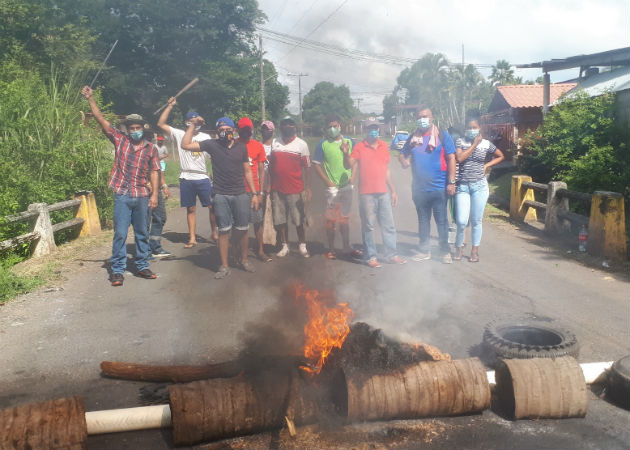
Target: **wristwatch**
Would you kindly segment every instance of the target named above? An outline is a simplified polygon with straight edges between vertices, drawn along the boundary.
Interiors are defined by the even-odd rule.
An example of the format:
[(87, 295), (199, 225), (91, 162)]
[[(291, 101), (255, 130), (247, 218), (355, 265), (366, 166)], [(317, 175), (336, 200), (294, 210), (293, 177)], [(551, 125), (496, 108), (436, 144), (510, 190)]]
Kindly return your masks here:
[(449, 179), (448, 182), (448, 184), (456, 184), (456, 179)]

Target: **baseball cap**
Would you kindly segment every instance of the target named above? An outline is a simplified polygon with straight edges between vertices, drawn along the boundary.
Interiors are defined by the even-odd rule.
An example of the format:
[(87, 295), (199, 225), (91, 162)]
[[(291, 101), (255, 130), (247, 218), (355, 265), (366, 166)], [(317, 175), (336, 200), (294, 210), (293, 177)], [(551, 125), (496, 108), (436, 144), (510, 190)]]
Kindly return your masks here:
[(291, 125), (295, 126), (296, 124), (295, 120), (289, 116), (285, 116), (280, 122), (280, 126), (287, 125)]
[(144, 126), (144, 125), (148, 123), (145, 121), (141, 115), (137, 114), (130, 114), (125, 117), (125, 118), (123, 122), (125, 125), (134, 124), (139, 124)]
[(275, 130), (275, 127), (273, 122), (268, 120), (266, 120), (262, 122), (261, 126), (263, 126), (267, 128), (268, 130), (273, 131)]
[(233, 120), (228, 117), (223, 117), (219, 119), (218, 119), (215, 126), (216, 126), (217, 129), (221, 127), (222, 126), (227, 126), (233, 128), (234, 128), (234, 124)]
[(200, 115), (196, 112), (192, 111), (186, 114), (186, 120), (190, 120), (191, 119), (199, 116)]
[(248, 127), (253, 130), (254, 127), (251, 119), (247, 117), (242, 117), (238, 122), (237, 126), (238, 126), (239, 129), (242, 129)]
[(157, 138), (158, 141), (163, 141), (164, 139), (164, 137), (160, 135), (158, 135)]

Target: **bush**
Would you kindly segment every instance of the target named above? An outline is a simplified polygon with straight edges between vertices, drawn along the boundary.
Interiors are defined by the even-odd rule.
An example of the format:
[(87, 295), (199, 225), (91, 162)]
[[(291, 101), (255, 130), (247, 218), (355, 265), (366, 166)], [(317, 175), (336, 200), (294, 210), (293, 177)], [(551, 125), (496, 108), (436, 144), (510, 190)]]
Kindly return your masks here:
[(628, 133), (615, 119), (615, 108), (614, 95), (610, 93), (597, 97), (588, 97), (585, 93), (581, 93), (556, 105), (546, 117), (544, 123), (539, 129), (529, 132), (522, 141), (524, 155), (519, 160), (519, 168), (538, 182), (546, 183), (552, 180), (565, 181), (570, 189), (588, 193), (600, 190), (620, 192), (628, 199), (629, 195), (630, 164), (628, 156)]
[[(86, 106), (79, 93), (80, 85), (77, 78), (62, 80), (53, 69), (47, 81), (36, 73), (23, 68), (15, 60), (4, 60), (0, 69), (0, 121), (2, 128), (0, 135), (0, 217), (26, 210), (30, 203), (43, 202), (50, 204), (69, 199), (78, 191), (87, 190), (94, 191), (101, 219), (105, 222), (111, 219), (113, 212), (113, 199), (107, 184), (113, 160), (111, 145), (94, 123), (90, 127), (83, 124), (85, 117), (80, 109)], [(0, 240), (15, 236), (25, 229), (26, 223), (10, 228), (0, 227)], [(57, 220), (63, 220), (73, 215), (71, 211), (57, 213)]]
[(17, 275), (12, 272), (12, 268), (20, 259), (14, 255), (10, 255), (10, 256), (0, 260), (0, 304), (13, 297), (19, 294), (25, 293), (42, 284), (42, 280), (38, 278), (34, 278)]

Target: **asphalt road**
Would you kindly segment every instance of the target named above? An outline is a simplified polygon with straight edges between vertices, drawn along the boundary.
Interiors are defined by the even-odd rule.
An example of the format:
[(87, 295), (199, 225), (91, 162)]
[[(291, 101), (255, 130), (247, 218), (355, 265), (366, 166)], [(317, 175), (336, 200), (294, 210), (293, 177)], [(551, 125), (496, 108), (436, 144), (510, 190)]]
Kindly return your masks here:
[[(200, 246), (185, 250), (186, 228), (184, 209), (171, 210), (164, 234), (164, 245), (174, 256), (151, 265), (159, 275), (158, 280), (144, 280), (128, 275), (122, 288), (110, 288), (105, 264), (110, 253), (107, 245), (86, 252), (79, 267), (71, 263), (63, 273), (67, 278), (61, 290), (43, 289), (0, 306), (0, 409), (64, 396), (83, 395), (87, 411), (138, 406), (139, 388), (148, 384), (101, 378), (99, 365), (102, 360), (163, 364), (203, 364), (232, 360), (250, 338), (257, 338), (265, 327), (289, 333), (292, 328), (277, 306), (281, 291), (289, 283), (298, 279), (310, 288), (335, 288), (339, 300), (348, 301), (354, 312), (354, 320), (364, 321), (404, 341), (429, 343), (459, 359), (477, 354), (484, 326), (490, 321), (528, 318), (565, 326), (577, 335), (581, 348), (579, 362), (617, 360), (630, 352), (629, 282), (626, 273), (590, 267), (562, 248), (555, 247), (532, 229), (514, 226), (498, 213), (485, 220), (480, 264), (463, 261), (446, 266), (435, 260), (373, 269), (346, 261), (324, 259), (323, 189), (318, 181), (314, 182), (313, 225), (306, 233), (312, 257), (306, 260), (297, 255), (294, 232), (291, 228), (292, 254), (265, 264), (254, 260), (258, 273), (251, 274), (235, 269), (225, 281), (212, 279), (218, 264), (218, 248), (208, 240), (209, 228), (204, 210), (198, 213)], [(590, 391), (589, 411), (585, 419), (524, 421), (510, 422), (489, 411), (474, 416), (338, 426), (334, 430), (305, 427), (295, 441), (286, 437), (286, 433), (266, 433), (196, 448), (415, 448), (516, 448), (626, 449), (630, 447), (630, 412), (617, 408)], [(172, 449), (172, 436), (168, 429), (88, 437), (89, 449)], [(409, 191), (410, 174), (392, 167), (401, 202), (395, 211), (401, 254), (406, 255), (416, 241), (417, 221)], [(355, 206), (352, 243), (360, 244), (360, 228)], [(293, 343), (261, 340), (262, 344), (288, 351)]]

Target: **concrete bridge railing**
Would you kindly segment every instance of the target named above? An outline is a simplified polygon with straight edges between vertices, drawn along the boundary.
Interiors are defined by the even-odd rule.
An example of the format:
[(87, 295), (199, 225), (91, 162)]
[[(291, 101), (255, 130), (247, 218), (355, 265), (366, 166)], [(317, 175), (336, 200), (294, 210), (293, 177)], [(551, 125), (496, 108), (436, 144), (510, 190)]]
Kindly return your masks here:
[[(513, 175), (511, 184), (510, 215), (512, 219), (525, 222), (538, 220), (538, 212), (544, 212), (545, 232), (552, 234), (564, 234), (570, 232), (572, 223), (580, 226), (587, 225), (588, 231), (587, 252), (592, 255), (619, 260), (627, 260), (624, 199), (622, 194), (613, 192), (597, 191), (591, 194), (568, 190), (565, 182), (553, 181), (547, 184), (532, 182), (531, 176), (521, 175)], [(590, 206), (590, 215), (586, 216), (574, 213), (569, 210), (569, 200), (582, 202)], [(534, 191), (546, 192), (547, 198), (545, 203), (535, 200)]]
[[(93, 193), (88, 191), (82, 191), (75, 194), (73, 199), (49, 205), (45, 203), (36, 203), (29, 205), (27, 211), (14, 215), (0, 218), (0, 225), (29, 221), (31, 226), (28, 233), (0, 242), (0, 252), (13, 248), (24, 243), (31, 242), (31, 255), (37, 257), (49, 254), (57, 249), (54, 238), (54, 232), (80, 226), (79, 237), (96, 234), (101, 231), (100, 222), (98, 211)], [(50, 212), (61, 210), (76, 207), (75, 218), (55, 224), (51, 223)]]

